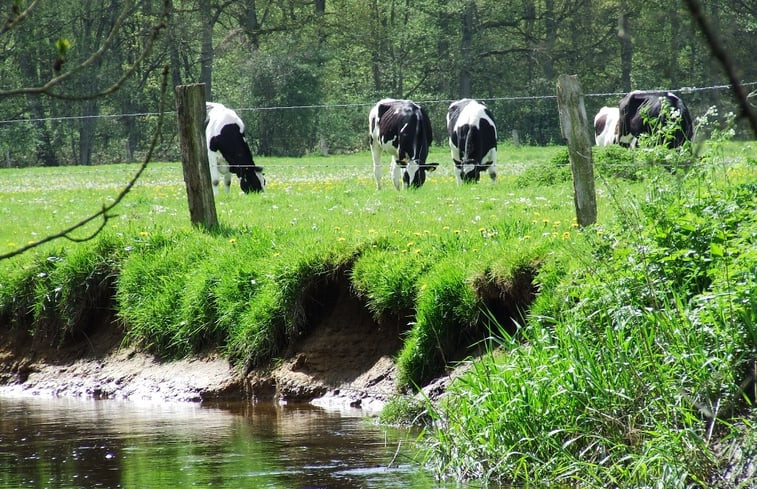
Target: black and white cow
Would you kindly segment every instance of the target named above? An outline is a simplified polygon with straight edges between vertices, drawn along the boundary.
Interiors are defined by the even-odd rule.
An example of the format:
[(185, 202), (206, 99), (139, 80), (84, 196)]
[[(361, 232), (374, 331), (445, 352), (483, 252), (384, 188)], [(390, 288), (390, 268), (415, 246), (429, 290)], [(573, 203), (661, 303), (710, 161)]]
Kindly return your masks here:
[[(232, 172), (239, 177), (241, 189), (246, 193), (263, 191), (266, 183), (263, 173), (263, 168), (254, 164), (252, 154), (244, 136), (245, 127), (243, 122), (235, 112), (219, 103), (206, 102), (206, 141), (208, 149), (209, 165), (214, 195), (218, 195), (218, 188), (221, 175), (223, 175), (227, 195), (230, 190)], [(219, 156), (223, 157), (223, 161), (219, 163)]]
[(618, 143), (619, 108), (604, 106), (599, 111), (594, 118), (595, 140), (596, 145), (602, 147)]
[(656, 143), (672, 148), (680, 147), (687, 141), (691, 141), (693, 134), (693, 124), (689, 110), (681, 99), (671, 92), (651, 92), (633, 91), (625, 96), (619, 103), (619, 143), (624, 146), (635, 147), (641, 134), (652, 134)]
[(435, 171), (439, 163), (426, 163), (432, 138), (432, 130), (430, 120), (426, 111), (414, 102), (407, 100), (381, 99), (369, 112), (369, 131), (374, 173), (377, 189), (381, 189), (381, 151), (391, 152), (392, 160), (390, 171), (395, 188), (399, 190), (401, 186), (417, 188), (424, 184), (427, 172)]
[(478, 101), (466, 98), (452, 103), (449, 107), (446, 118), (449, 135), (449, 143), (456, 176), (458, 184), (465, 182), (478, 182), (482, 171), (486, 170), (493, 181), (496, 181), (497, 133), (492, 114), (488, 108)]

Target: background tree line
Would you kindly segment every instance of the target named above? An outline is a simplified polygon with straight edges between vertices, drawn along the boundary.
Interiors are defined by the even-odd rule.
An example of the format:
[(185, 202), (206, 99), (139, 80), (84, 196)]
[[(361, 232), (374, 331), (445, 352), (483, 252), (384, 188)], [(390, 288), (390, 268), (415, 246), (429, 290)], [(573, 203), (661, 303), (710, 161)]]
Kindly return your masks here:
[[(726, 80), (682, 3), (659, 0), (359, 0), (59, 0), (10, 0), (2, 3), (0, 40), (0, 156), (3, 166), (85, 164), (136, 160), (155, 129), (162, 66), (169, 65), (172, 85), (205, 82), (208, 98), (238, 109), (246, 122), (256, 155), (300, 155), (313, 151), (349, 151), (366, 148), (367, 113), (374, 101), (389, 96), (425, 101), (434, 122), (437, 142), (444, 142), (444, 116), (449, 100), (469, 96), (489, 100), (503, 140), (517, 129), (522, 142), (545, 144), (561, 142), (554, 99), (540, 97), (554, 94), (556, 78), (561, 73), (577, 73), (586, 93), (616, 93), (639, 89), (698, 87), (725, 84)], [(753, 50), (757, 39), (757, 3), (753, 0), (702, 0), (705, 13), (747, 81), (757, 81)], [(106, 97), (86, 97), (103, 89), (143, 52), (165, 7), (170, 12), (165, 26), (148, 56), (118, 90)], [(105, 54), (72, 75), (52, 97), (12, 93), (16, 87), (37, 87), (85, 59), (106, 43)], [(736, 107), (728, 90), (709, 90), (683, 94), (695, 116), (703, 114), (709, 105), (718, 105), (721, 115)], [(168, 119), (158, 158), (178, 159), (175, 119)], [(617, 103), (618, 95), (587, 98), (587, 111), (592, 115), (600, 106)], [(29, 20), (15, 23), (14, 18), (31, 5)]]

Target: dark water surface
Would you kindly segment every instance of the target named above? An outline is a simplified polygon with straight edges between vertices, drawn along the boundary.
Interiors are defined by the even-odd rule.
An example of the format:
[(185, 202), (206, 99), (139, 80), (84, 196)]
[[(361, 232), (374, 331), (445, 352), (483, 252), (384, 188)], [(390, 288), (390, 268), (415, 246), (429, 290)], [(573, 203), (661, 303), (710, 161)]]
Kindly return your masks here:
[(378, 426), (359, 411), (338, 413), (328, 412), (316, 407), (239, 403), (213, 407), (179, 403), (141, 403), (129, 401), (0, 397), (0, 488), (168, 488), (197, 487), (246, 488), (460, 488), (464, 486), (439, 483), (412, 460), (414, 435), (408, 431)]

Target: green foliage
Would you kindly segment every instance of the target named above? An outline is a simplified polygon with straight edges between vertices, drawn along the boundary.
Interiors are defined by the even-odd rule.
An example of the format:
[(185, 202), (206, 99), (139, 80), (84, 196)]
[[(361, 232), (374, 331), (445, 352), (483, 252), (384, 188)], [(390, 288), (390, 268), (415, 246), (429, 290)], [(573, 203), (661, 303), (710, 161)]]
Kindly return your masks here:
[(431, 273), (425, 276), (420, 286), (416, 306), (416, 320), (397, 359), (401, 385), (422, 385), (438, 374), (453, 356), (475, 341), (476, 335), (474, 331), (479, 322), (480, 304), (472, 287), (466, 283), (466, 260), (458, 255), (436, 265)]
[(515, 184), (516, 188), (521, 188), (531, 186), (549, 186), (572, 181), (572, 176), (568, 152), (567, 148), (563, 148), (551, 157), (548, 162), (544, 162), (534, 165), (529, 165), (524, 172), (516, 177)]
[(587, 487), (707, 486), (716, 462), (710, 440), (721, 421), (751, 405), (749, 396), (742, 390), (757, 357), (755, 326), (755, 269), (754, 167), (747, 163), (725, 169), (711, 168), (682, 180), (663, 173), (650, 182), (647, 197), (618, 205), (641, 208), (634, 221), (625, 210), (609, 229), (598, 228), (589, 235), (595, 259), (557, 273), (545, 268), (538, 274), (544, 288), (562, 291), (548, 301), (538, 304), (519, 342), (503, 339), (495, 350), (454, 386), (453, 395), (432, 413), (441, 429), (431, 434), (431, 460), (438, 471), (459, 478), (486, 478), (521, 484), (562, 483)]

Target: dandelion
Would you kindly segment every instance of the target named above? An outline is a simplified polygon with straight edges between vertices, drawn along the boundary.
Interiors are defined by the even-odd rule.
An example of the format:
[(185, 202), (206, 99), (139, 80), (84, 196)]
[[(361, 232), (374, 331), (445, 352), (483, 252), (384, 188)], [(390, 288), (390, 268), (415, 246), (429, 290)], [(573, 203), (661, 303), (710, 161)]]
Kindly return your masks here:
[(346, 238), (344, 237), (340, 237), (336, 240), (339, 242), (342, 242), (346, 240)]
[(415, 254), (419, 254), (421, 253), (421, 249), (417, 248), (415, 250), (414, 248), (414, 252)]
[(368, 230), (369, 234), (375, 234), (378, 232), (374, 229), (370, 229)]
[(456, 229), (452, 232), (456, 235), (458, 235), (462, 232), (458, 229)]
[(523, 236), (523, 239), (526, 240), (530, 240), (531, 238), (531, 236), (527, 234)]
[(558, 228), (560, 226), (561, 222), (559, 221), (554, 221), (553, 226), (553, 228)]
[(423, 283), (425, 284), (421, 284), (420, 289), (421, 291), (426, 290), (427, 286), (427, 284)]
[(274, 251), (273, 256), (276, 257), (280, 256), (281, 253), (279, 252), (275, 252)]
[(545, 217), (542, 221), (543, 225), (547, 226), (550, 222), (550, 220), (546, 218)]
[(570, 240), (570, 238), (571, 236), (569, 231), (566, 231), (562, 233), (562, 239), (565, 240)]
[(445, 231), (450, 229), (450, 227), (446, 225), (441, 229), (445, 230)]
[(414, 246), (415, 244), (415, 242), (411, 241), (407, 243), (407, 247), (410, 248)]
[(578, 228), (579, 226), (577, 222), (575, 222), (571, 224), (571, 227), (574, 229)]
[(149, 236), (149, 232), (145, 231), (141, 231), (138, 236), (145, 237)]
[(237, 239), (235, 238), (231, 238), (227, 241), (231, 244), (235, 244), (237, 241)]

